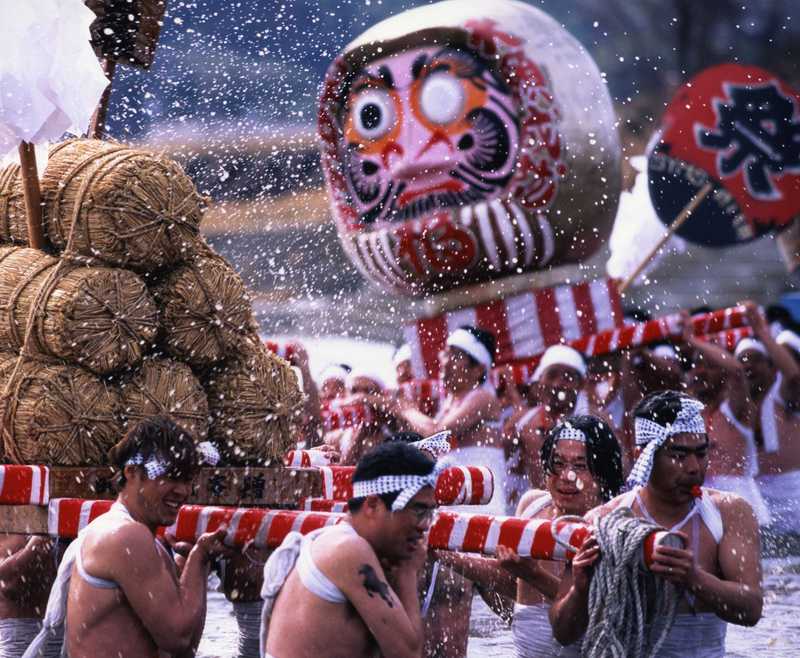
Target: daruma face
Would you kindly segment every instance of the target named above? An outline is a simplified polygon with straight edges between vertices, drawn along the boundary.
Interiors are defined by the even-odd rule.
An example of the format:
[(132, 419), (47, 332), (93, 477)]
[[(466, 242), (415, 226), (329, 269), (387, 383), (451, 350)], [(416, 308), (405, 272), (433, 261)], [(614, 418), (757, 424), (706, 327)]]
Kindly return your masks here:
[(488, 3), (445, 2), (413, 9), (379, 23), (349, 45), (328, 70), (320, 101), (319, 122), (323, 169), (339, 234), (348, 255), (370, 281), (392, 291), (418, 296), (583, 260), (598, 249), (610, 231), (620, 189), (620, 150), (610, 98), (598, 70), (581, 46), (546, 14), (522, 3), (499, 0)]
[(452, 47), (414, 49), (377, 60), (362, 70), (352, 83), (344, 110), (342, 150), (346, 160), (346, 179), (357, 213), (356, 222), (363, 225), (418, 219), (438, 210), (455, 208), (499, 198), (508, 186), (516, 160), (519, 130), (514, 103), (508, 88), (476, 54)]

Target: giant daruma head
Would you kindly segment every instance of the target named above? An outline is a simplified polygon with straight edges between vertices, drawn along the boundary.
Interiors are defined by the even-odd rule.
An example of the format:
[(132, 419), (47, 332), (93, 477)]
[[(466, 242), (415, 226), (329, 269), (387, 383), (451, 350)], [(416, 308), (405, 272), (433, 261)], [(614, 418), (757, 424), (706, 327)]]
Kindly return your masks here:
[(329, 68), (320, 101), (319, 128), (326, 181), (340, 237), (351, 259), (371, 282), (406, 294), (421, 295), (561, 264), (580, 262), (593, 254), (608, 236), (619, 196), (621, 155), (610, 97), (596, 65), (580, 44), (548, 15), (523, 3), (502, 0), (490, 3), (443, 2), (405, 12), (376, 25), (351, 43)]

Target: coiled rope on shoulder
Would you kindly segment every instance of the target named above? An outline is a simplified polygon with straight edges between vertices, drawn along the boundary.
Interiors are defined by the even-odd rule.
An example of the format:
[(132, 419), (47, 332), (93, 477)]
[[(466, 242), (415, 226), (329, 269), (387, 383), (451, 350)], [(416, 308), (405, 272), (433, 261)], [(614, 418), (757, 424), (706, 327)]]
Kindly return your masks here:
[(675, 586), (645, 570), (643, 563), (643, 544), (650, 534), (663, 528), (635, 515), (629, 508), (617, 508), (597, 522), (595, 534), (602, 555), (595, 566), (589, 593), (589, 622), (582, 646), (582, 656), (589, 658), (651, 658), (656, 656), (674, 622), (679, 598), (679, 591)]

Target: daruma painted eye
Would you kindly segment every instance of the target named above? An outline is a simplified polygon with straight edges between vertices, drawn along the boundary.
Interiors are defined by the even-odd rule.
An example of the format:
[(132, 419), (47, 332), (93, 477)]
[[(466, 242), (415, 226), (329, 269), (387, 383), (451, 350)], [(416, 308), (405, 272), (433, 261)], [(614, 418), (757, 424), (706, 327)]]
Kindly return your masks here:
[(448, 73), (433, 73), (425, 80), (420, 95), (420, 107), (425, 117), (435, 124), (444, 125), (450, 123), (460, 117), (463, 111), (465, 100), (464, 89), (459, 79)]
[(382, 137), (392, 129), (395, 124), (396, 119), (393, 101), (386, 91), (374, 89), (361, 93), (354, 102), (352, 112), (354, 126), (359, 135), (366, 139), (372, 140)]

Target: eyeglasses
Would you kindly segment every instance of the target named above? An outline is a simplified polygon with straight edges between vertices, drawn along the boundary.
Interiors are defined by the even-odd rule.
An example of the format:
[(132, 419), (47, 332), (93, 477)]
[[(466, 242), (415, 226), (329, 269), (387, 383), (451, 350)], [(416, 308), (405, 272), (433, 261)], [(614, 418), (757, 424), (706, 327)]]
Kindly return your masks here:
[(402, 511), (410, 512), (414, 516), (414, 520), (419, 524), (432, 521), (437, 511), (437, 507), (418, 504), (406, 506)]

